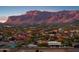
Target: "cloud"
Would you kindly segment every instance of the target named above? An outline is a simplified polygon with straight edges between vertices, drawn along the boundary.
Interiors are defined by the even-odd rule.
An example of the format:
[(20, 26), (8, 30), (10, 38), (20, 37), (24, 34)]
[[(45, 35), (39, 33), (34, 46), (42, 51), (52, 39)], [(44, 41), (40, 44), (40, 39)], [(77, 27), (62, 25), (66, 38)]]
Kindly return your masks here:
[(8, 17), (2, 16), (0, 18), (0, 22), (3, 23), (7, 21)]

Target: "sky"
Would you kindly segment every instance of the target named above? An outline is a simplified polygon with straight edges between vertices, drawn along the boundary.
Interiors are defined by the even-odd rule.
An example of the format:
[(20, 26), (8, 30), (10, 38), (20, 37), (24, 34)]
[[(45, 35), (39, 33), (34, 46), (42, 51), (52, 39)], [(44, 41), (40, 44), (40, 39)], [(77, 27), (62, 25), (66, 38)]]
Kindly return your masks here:
[(53, 11), (66, 10), (79, 10), (79, 6), (0, 6), (0, 16), (6, 16), (19, 15), (26, 13), (26, 12), (31, 10), (35, 10), (48, 11)]

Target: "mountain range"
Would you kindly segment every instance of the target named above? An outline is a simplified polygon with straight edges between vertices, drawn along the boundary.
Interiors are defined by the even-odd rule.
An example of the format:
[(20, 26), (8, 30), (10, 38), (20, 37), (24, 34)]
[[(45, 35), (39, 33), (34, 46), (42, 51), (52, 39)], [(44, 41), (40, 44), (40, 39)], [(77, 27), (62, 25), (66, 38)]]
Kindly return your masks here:
[(13, 16), (9, 16), (6, 22), (5, 23), (5, 24), (18, 25), (29, 24), (27, 25), (40, 24), (57, 24), (55, 23), (59, 24), (62, 24), (73, 23), (77, 21), (78, 23), (79, 19), (79, 11), (77, 10), (66, 10), (54, 12), (50, 11), (52, 12), (48, 11), (44, 11), (32, 10), (34, 11), (29, 11), (22, 15)]

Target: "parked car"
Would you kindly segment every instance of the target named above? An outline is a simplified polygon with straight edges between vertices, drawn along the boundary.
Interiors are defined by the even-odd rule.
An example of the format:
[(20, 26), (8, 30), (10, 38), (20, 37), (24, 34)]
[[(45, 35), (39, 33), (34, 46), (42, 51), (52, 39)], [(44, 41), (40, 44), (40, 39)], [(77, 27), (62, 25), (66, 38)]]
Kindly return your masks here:
[(27, 47), (30, 48), (37, 48), (38, 46), (34, 44), (28, 44)]

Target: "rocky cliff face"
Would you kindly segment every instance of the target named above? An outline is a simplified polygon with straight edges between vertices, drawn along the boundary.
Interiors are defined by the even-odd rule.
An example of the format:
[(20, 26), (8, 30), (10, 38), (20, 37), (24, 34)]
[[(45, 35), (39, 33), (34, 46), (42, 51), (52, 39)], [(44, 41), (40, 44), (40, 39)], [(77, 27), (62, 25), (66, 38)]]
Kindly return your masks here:
[(13, 24), (18, 25), (27, 24), (31, 25), (36, 24), (48, 24), (61, 23), (70, 23), (76, 20), (79, 20), (79, 11), (78, 10), (74, 11), (76, 10), (67, 11), (63, 11), (53, 12), (44, 11), (40, 11), (34, 10), (36, 11), (28, 11), (26, 14), (17, 16), (12, 16), (8, 17), (8, 20), (4, 23), (9, 24)]

